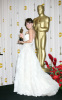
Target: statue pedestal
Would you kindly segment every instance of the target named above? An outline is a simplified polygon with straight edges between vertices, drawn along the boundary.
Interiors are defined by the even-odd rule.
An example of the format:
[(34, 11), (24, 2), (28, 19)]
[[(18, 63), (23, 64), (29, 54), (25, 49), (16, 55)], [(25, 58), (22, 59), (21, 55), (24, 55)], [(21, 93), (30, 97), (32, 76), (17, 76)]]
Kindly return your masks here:
[(49, 72), (51, 70), (47, 68), (43, 68), (43, 67), (41, 68), (45, 71), (43, 72)]
[(45, 68), (45, 64), (43, 67), (41, 67), (44, 71), (45, 72), (50, 72), (51, 68), (49, 69), (50, 68)]

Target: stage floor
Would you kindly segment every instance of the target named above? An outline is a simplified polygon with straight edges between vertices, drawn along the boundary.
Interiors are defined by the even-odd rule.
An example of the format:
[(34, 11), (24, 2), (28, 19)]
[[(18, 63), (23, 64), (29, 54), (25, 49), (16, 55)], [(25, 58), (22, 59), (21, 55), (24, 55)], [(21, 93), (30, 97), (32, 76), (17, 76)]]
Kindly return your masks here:
[(20, 95), (15, 92), (13, 92), (14, 86), (14, 84), (12, 84), (10, 85), (0, 86), (0, 100), (62, 100), (62, 90), (59, 89), (58, 93), (56, 95), (48, 97), (49, 96), (41, 97), (43, 96), (37, 97), (30, 96)]

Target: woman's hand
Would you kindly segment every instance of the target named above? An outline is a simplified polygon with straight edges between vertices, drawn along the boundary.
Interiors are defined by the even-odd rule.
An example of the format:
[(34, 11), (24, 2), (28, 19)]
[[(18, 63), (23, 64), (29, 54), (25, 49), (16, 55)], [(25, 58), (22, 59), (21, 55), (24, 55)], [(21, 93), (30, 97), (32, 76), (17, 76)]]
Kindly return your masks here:
[(23, 44), (24, 42), (25, 41), (20, 41), (18, 40), (19, 45), (20, 44)]
[(20, 37), (24, 38), (23, 37), (23, 33), (20, 33)]

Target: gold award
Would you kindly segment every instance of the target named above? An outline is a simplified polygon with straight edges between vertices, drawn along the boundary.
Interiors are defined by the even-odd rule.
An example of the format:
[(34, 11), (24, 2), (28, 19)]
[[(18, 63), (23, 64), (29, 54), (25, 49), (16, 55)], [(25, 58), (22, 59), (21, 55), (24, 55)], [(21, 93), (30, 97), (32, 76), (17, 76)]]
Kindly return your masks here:
[(44, 66), (44, 63), (46, 55), (45, 49), (46, 43), (46, 33), (49, 29), (50, 19), (50, 17), (46, 16), (44, 13), (44, 6), (42, 5), (38, 5), (37, 9), (38, 11), (39, 16), (38, 17), (33, 19), (34, 23), (33, 22), (33, 26), (36, 32), (35, 43), (35, 47), (37, 51), (37, 56), (39, 60), (41, 66), (44, 71), (47, 72), (49, 71), (47, 67), (46, 69)]

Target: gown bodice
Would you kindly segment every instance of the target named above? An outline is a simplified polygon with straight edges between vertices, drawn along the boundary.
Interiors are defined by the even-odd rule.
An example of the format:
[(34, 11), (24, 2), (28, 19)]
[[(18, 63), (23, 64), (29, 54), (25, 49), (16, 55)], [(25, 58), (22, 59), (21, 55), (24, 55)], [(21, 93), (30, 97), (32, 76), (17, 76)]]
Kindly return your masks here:
[[(29, 39), (29, 34), (25, 34), (24, 37), (24, 41), (30, 40)], [(34, 38), (33, 41), (30, 43), (28, 44), (34, 44)]]

